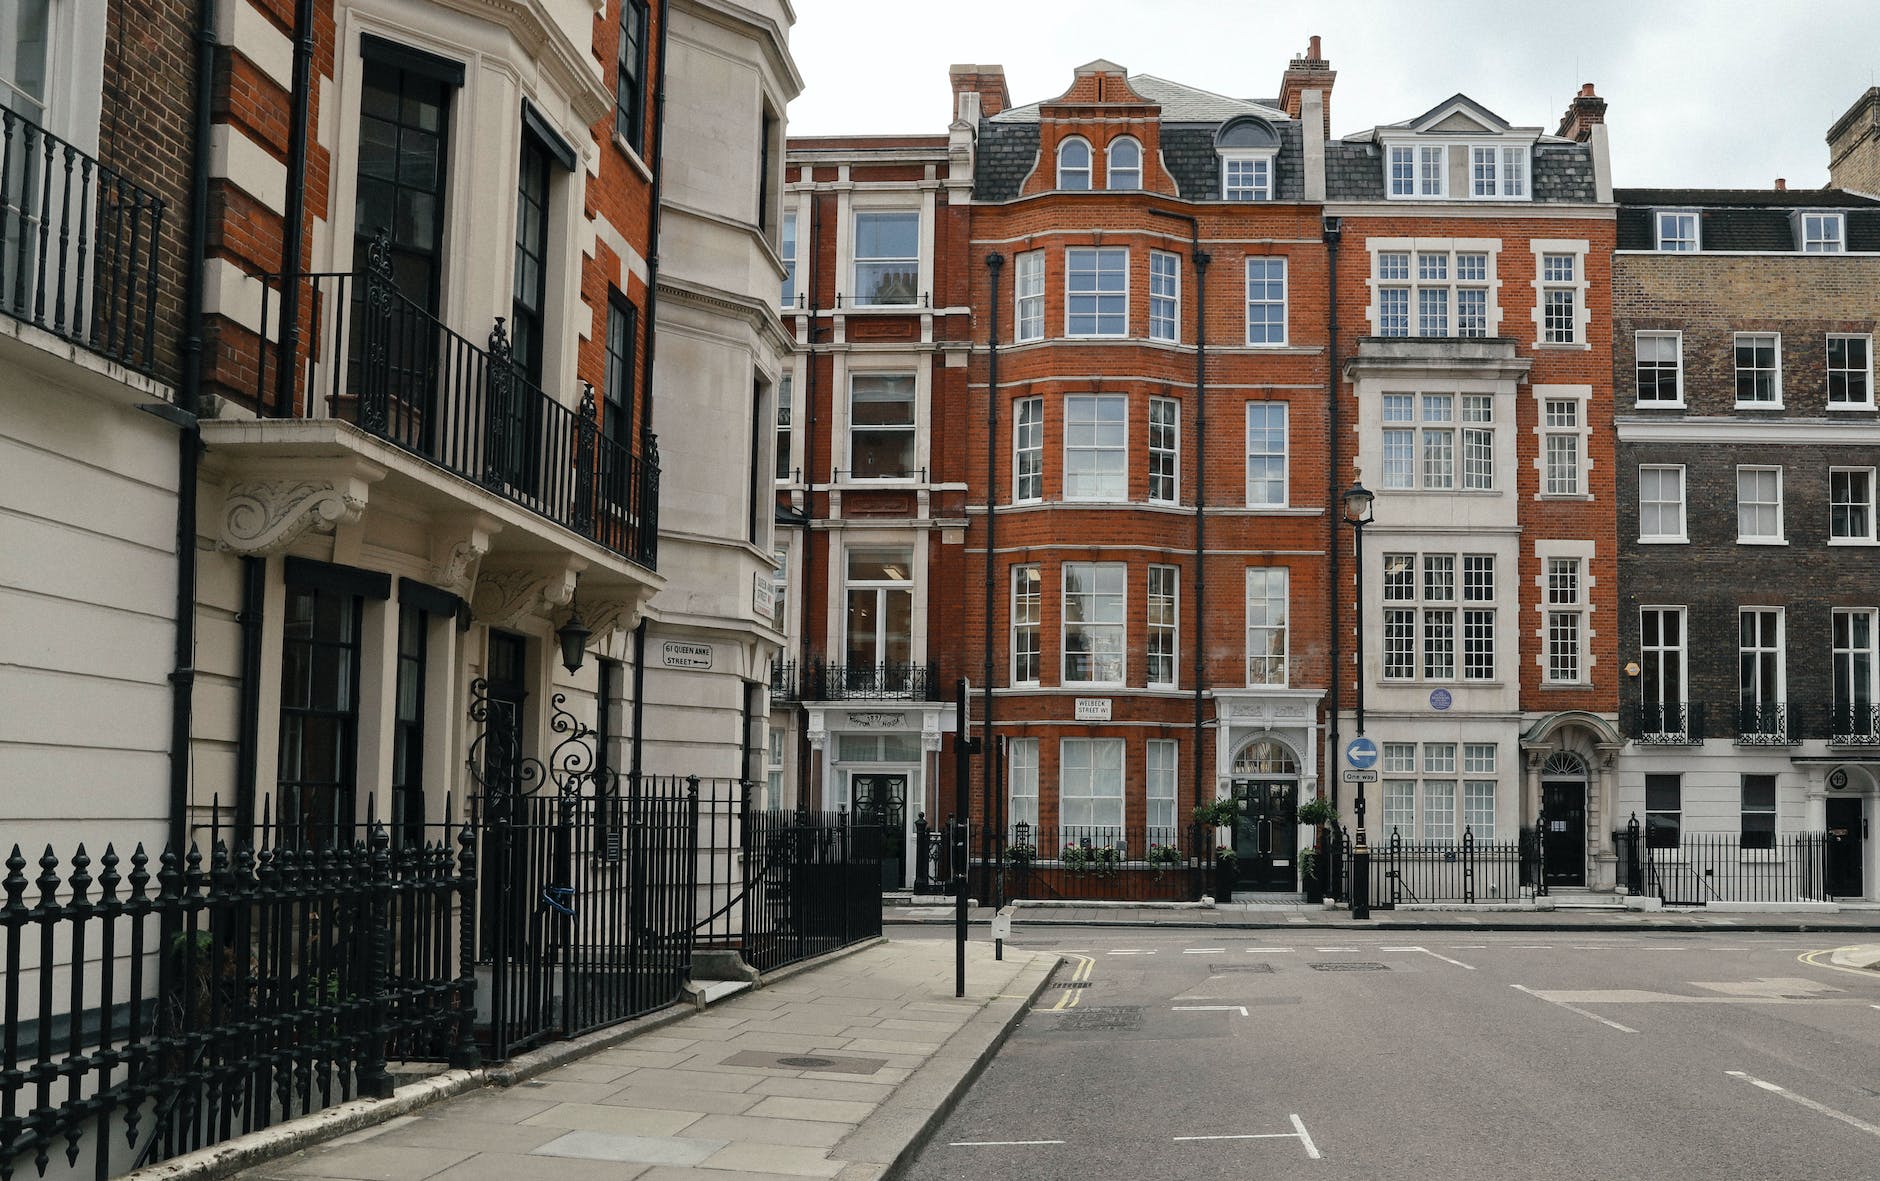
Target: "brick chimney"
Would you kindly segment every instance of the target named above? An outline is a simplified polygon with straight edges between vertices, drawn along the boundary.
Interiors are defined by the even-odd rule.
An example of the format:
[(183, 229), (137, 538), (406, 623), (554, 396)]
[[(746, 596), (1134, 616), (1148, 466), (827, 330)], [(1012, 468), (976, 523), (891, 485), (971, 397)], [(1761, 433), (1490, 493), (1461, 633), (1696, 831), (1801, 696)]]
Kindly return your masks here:
[(1830, 152), (1830, 187), (1880, 196), (1880, 87), (1870, 87), (1831, 127), (1827, 136)]
[(1002, 64), (953, 64), (949, 69), (954, 101), (953, 113), (956, 118), (960, 110), (960, 96), (967, 93), (976, 93), (979, 97), (979, 113), (981, 117), (989, 118), (1012, 106)]
[(1556, 134), (1580, 142), (1585, 142), (1591, 137), (1593, 125), (1604, 124), (1607, 102), (1595, 93), (1594, 83), (1589, 82), (1583, 84), (1578, 93), (1572, 100), (1562, 118)]
[(1297, 120), (1301, 117), (1303, 93), (1307, 90), (1319, 90), (1322, 96), (1323, 134), (1328, 139), (1330, 135), (1330, 96), (1337, 74), (1321, 55), (1321, 37), (1313, 34), (1303, 57), (1292, 58), (1282, 78), (1279, 103), (1289, 116)]
[(1787, 191), (1786, 178), (1777, 177), (1774, 182), (1774, 191), (1781, 192)]

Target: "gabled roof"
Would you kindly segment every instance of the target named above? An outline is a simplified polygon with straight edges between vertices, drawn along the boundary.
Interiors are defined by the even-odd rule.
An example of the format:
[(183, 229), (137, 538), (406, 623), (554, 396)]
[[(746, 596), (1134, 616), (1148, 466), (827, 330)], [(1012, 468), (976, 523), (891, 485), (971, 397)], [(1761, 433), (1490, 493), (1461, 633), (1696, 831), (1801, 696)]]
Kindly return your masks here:
[(1460, 134), (1500, 135), (1510, 133), (1533, 132), (1538, 138), (1551, 139), (1556, 137), (1540, 136), (1541, 128), (1515, 126), (1482, 104), (1461, 93), (1456, 93), (1421, 114), (1406, 120), (1385, 124), (1344, 137), (1347, 142), (1364, 142), (1390, 132), (1417, 134), (1432, 132), (1450, 132)]
[[(1232, 98), (1146, 74), (1127, 76), (1129, 86), (1144, 98), (1161, 106), (1161, 120), (1165, 123), (1218, 123), (1242, 115), (1255, 115), (1274, 121), (1286, 121), (1290, 118), (1282, 109), (1250, 100)], [(1040, 103), (1035, 103), (1009, 108), (992, 117), (992, 122), (1033, 123), (1038, 122)]]

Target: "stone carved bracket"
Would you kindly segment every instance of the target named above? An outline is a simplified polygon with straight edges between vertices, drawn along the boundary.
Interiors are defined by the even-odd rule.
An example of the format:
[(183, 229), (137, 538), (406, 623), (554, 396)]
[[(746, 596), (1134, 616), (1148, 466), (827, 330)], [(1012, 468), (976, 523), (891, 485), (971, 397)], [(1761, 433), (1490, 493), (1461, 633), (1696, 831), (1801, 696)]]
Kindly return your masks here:
[(479, 571), (472, 598), (473, 614), (479, 620), (504, 629), (515, 629), (531, 618), (549, 618), (573, 600), (577, 572), (571, 565), (559, 568), (525, 567)]
[(603, 638), (615, 630), (631, 626), (637, 619), (639, 602), (632, 598), (596, 598), (591, 600), (584, 594), (579, 602), (583, 617), (595, 636)]
[(310, 530), (330, 534), (340, 525), (358, 523), (366, 507), (369, 481), (357, 477), (328, 480), (248, 480), (231, 482), (226, 489), (224, 515), (218, 545), (221, 550), (264, 557), (285, 550)]
[(435, 533), (432, 548), (433, 563), (430, 578), (433, 584), (466, 600), (470, 599), (475, 591), (480, 564), (491, 548), (491, 537), (502, 528), (496, 522), (480, 518), (457, 522), (442, 522)]

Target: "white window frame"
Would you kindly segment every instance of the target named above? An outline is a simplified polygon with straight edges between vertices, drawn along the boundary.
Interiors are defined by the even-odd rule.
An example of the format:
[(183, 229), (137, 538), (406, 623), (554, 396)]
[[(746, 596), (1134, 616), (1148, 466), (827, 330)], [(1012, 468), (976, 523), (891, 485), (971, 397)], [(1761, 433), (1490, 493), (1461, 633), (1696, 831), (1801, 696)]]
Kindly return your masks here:
[[(1464, 779), (1462, 786), (1461, 815), (1465, 833), (1473, 836), (1478, 845), (1495, 839), (1498, 818), (1497, 811), (1498, 782), (1494, 780)], [(1486, 799), (1486, 809), (1482, 806)]]
[[(1042, 667), (1042, 569), (1037, 563), (1013, 566), (1011, 571), (1010, 612), (1011, 642), (1010, 683), (1015, 687), (1035, 687), (1041, 683)], [(1030, 675), (1026, 676), (1025, 661), (1028, 657), (1030, 664)]]
[(1178, 771), (1179, 743), (1171, 739), (1148, 739), (1145, 744), (1145, 817), (1148, 842), (1174, 846), (1179, 841), (1179, 826), (1176, 820), (1179, 776)]
[[(1179, 676), (1180, 598), (1180, 567), (1163, 564), (1152, 564), (1147, 567), (1145, 600), (1146, 610), (1147, 645), (1145, 660), (1148, 687), (1154, 689), (1176, 689)], [(1167, 677), (1157, 677), (1156, 663), (1159, 657), (1166, 657)], [(1157, 652), (1158, 640), (1166, 644), (1166, 652)], [(1157, 620), (1157, 606), (1164, 607), (1163, 619)]]
[[(908, 654), (905, 664), (912, 665), (920, 648), (920, 623), (915, 610), (921, 600), (918, 573), (914, 560), (915, 548), (911, 543), (854, 541), (842, 549), (841, 641), (844, 667), (852, 667), (857, 638), (850, 628), (853, 595), (858, 591), (874, 599), (872, 647), (877, 656), (873, 664), (881, 670), (884, 681), (900, 667), (901, 662), (890, 660), (887, 655), (896, 638), (892, 623), (896, 613), (890, 606), (892, 596), (905, 596), (908, 601), (906, 643)], [(855, 558), (862, 554), (894, 556), (890, 566), (906, 563), (906, 578), (856, 576), (854, 572)]]
[(1168, 251), (1150, 250), (1149, 302), (1149, 338), (1156, 341), (1177, 342), (1180, 337), (1181, 260), (1179, 255)]
[[(1691, 699), (1688, 652), (1688, 612), (1683, 605), (1647, 605), (1639, 607), (1639, 645), (1641, 667), (1639, 689), (1641, 707), (1657, 707), (1660, 711), (1660, 728), (1647, 733), (1689, 733), (1690, 722), (1680, 714), (1669, 717), (1664, 711), (1669, 706), (1683, 711)], [(1654, 642), (1647, 637), (1646, 625), (1648, 617), (1656, 617), (1658, 639)], [(1676, 620), (1676, 643), (1666, 641), (1666, 622), (1670, 620)], [(1674, 679), (1678, 696), (1666, 696), (1665, 690)], [(1646, 690), (1655, 679), (1659, 689), (1655, 697)], [(1676, 724), (1677, 730), (1665, 728)], [(1675, 678), (1666, 675), (1675, 672)]]
[(1798, 214), (1798, 237), (1802, 253), (1843, 253), (1846, 248), (1845, 225), (1844, 215), (1837, 211), (1804, 211)]
[[(1121, 838), (1125, 813), (1125, 740), (1118, 738), (1064, 738), (1060, 740), (1059, 775), (1059, 828), (1065, 835), (1063, 844), (1073, 844), (1079, 836), (1096, 836), (1088, 830), (1109, 830)], [(1074, 781), (1069, 773), (1078, 766), (1087, 773), (1081, 782)], [(1088, 820), (1072, 820), (1072, 814), (1087, 814)], [(1073, 760), (1072, 751), (1081, 752), (1081, 760)], [(1113, 783), (1106, 775), (1114, 772)]]
[[(1397, 412), (1408, 398), (1409, 419), (1385, 417), (1380, 426), (1380, 457), (1383, 463), (1383, 487), (1391, 490), (1442, 493), (1493, 493), (1496, 489), (1496, 429), (1493, 395), (1444, 391), (1409, 392), (1391, 391), (1382, 395), (1380, 415)], [(1406, 438), (1409, 444), (1410, 476), (1407, 484), (1389, 462), (1393, 442), (1400, 451)], [(1446, 482), (1435, 478), (1446, 471)]]
[[(1528, 200), (1530, 195), (1528, 180), (1530, 148), (1526, 145), (1492, 144), (1471, 146), (1469, 156), (1470, 182), (1470, 198), (1477, 200)], [(1485, 155), (1488, 172), (1482, 172)]]
[[(1487, 683), (1496, 679), (1496, 638), (1497, 612), (1495, 555), (1481, 553), (1392, 551), (1382, 555), (1381, 630), (1384, 640), (1379, 669), (1380, 679), (1394, 683)], [(1392, 658), (1407, 654), (1410, 674), (1392, 673)], [(1408, 649), (1402, 647), (1403, 632), (1392, 630), (1408, 624)], [(1446, 662), (1447, 675), (1435, 671), (1437, 658)], [(1440, 650), (1433, 641), (1443, 640)]]
[[(1094, 186), (1095, 152), (1088, 140), (1081, 136), (1066, 136), (1060, 141), (1056, 150), (1056, 189), (1062, 191), (1090, 191)], [(1066, 163), (1066, 150), (1080, 145), (1084, 154), (1082, 166)], [(1066, 184), (1067, 178), (1075, 179), (1081, 173), (1082, 184)]]
[[(1880, 542), (1880, 536), (1876, 532), (1876, 468), (1870, 467), (1834, 466), (1829, 468), (1828, 493), (1829, 511), (1828, 544), (1832, 546), (1872, 546)], [(1865, 528), (1863, 532), (1836, 533), (1835, 510), (1842, 507), (1857, 508), (1864, 512)], [(1835, 485), (1836, 476), (1857, 476), (1863, 478), (1865, 486), (1865, 500), (1839, 499)]]
[[(1743, 694), (1741, 663), (1746, 655), (1755, 654), (1759, 667), (1765, 660), (1773, 661), (1774, 671), (1773, 697), (1764, 697), (1761, 692), (1761, 676), (1757, 678), (1756, 703), (1764, 707), (1780, 704), (1786, 701), (1786, 611), (1783, 607), (1746, 605), (1739, 608), (1738, 649), (1739, 714), (1748, 703)], [(1744, 647), (1741, 621), (1749, 615), (1773, 615), (1775, 624), (1773, 645), (1766, 644), (1759, 633), (1754, 646)]]
[(1016, 254), (1014, 273), (1014, 342), (1021, 343), (1042, 340), (1044, 336), (1045, 312), (1045, 252), (1041, 249)]
[(1043, 501), (1044, 400), (1039, 396), (1029, 396), (1013, 400), (1013, 503), (1036, 503)]
[[(1107, 143), (1105, 153), (1105, 189), (1118, 191), (1136, 191), (1142, 188), (1144, 153), (1141, 143), (1132, 136), (1122, 135), (1113, 138)], [(1135, 149), (1135, 165), (1119, 167), (1116, 160), (1117, 150), (1124, 145)], [(1119, 174), (1134, 174), (1132, 183), (1116, 184)]]
[[(1688, 544), (1687, 505), (1687, 472), (1684, 464), (1640, 464), (1639, 494), (1638, 544)], [(1673, 501), (1662, 499), (1646, 500), (1645, 477), (1646, 472), (1662, 473), (1671, 472), (1676, 474), (1677, 499)], [(1665, 531), (1647, 532), (1645, 509), (1647, 503), (1660, 506), (1660, 522), (1662, 526), (1663, 507), (1675, 504), (1677, 528), (1675, 533)]]
[[(1738, 518), (1737, 543), (1743, 545), (1786, 545), (1783, 496), (1784, 468), (1779, 465), (1736, 465), (1736, 499)], [(1772, 504), (1775, 516), (1775, 531), (1771, 534), (1746, 534), (1743, 530), (1743, 512), (1746, 506), (1758, 508)], [(1743, 477), (1749, 473), (1774, 473), (1774, 501), (1766, 500), (1744, 501)]]
[[(1836, 608), (1831, 611), (1831, 665), (1830, 690), (1832, 715), (1838, 720), (1841, 709), (1864, 710), (1880, 702), (1880, 611), (1870, 608)], [(1865, 647), (1856, 646), (1854, 620), (1857, 616), (1866, 619), (1867, 643)], [(1863, 717), (1852, 717), (1852, 733), (1864, 734), (1868, 733), (1868, 722)], [(1858, 663), (1864, 660), (1867, 667), (1864, 686), (1860, 681)], [(1852, 695), (1846, 698), (1840, 696), (1843, 683)]]
[[(1694, 209), (1660, 209), (1653, 212), (1655, 249), (1659, 251), (1680, 252), (1701, 251), (1701, 217), (1699, 211)], [(1673, 219), (1672, 234), (1666, 235), (1666, 218)], [(1688, 238), (1683, 232), (1687, 227), (1681, 222), (1688, 218)]]
[[(1493, 334), (1499, 322), (1497, 263), (1498, 250), (1490, 242), (1470, 240), (1371, 239), (1371, 285), (1373, 289), (1372, 330), (1375, 335), (1396, 338), (1430, 336), (1451, 339), (1483, 339)], [(1470, 321), (1465, 332), (1464, 304), (1477, 302), (1464, 297), (1480, 296), (1480, 323)], [(1440, 309), (1441, 333), (1430, 333), (1433, 315)]]
[[(1289, 340), (1289, 269), (1287, 257), (1282, 255), (1249, 255), (1245, 264), (1246, 327), (1245, 338), (1248, 347), (1263, 348), (1285, 347)], [(1273, 321), (1264, 319), (1255, 322), (1255, 310), (1278, 308), (1278, 339), (1272, 339)], [(1255, 274), (1256, 266), (1267, 273), (1256, 280)], [(1276, 283), (1279, 298), (1271, 298)], [(1256, 326), (1261, 330), (1262, 338), (1256, 340)], [(1256, 299), (1256, 282), (1261, 288)], [(1277, 263), (1277, 279), (1272, 273)]]
[(1027, 825), (1027, 835), (1035, 847), (1038, 837), (1039, 739), (1032, 737), (1008, 738), (1006, 747), (1008, 800), (1006, 812), (1011, 839), (1015, 840), (1021, 823)]
[[(1733, 333), (1732, 342), (1735, 406), (1739, 409), (1763, 409), (1780, 410), (1784, 408), (1782, 371), (1783, 366), (1781, 332), (1754, 331)], [(1765, 400), (1743, 400), (1740, 381), (1745, 373), (1751, 374), (1753, 390), (1756, 375), (1765, 372), (1771, 373), (1772, 398)], [(1773, 351), (1773, 365), (1767, 368), (1753, 364), (1746, 369), (1743, 365), (1740, 350), (1745, 347), (1755, 349), (1766, 340)]]
[(1587, 683), (1589, 670), (1587, 612), (1587, 563), (1578, 556), (1549, 555), (1543, 558), (1543, 584), (1545, 615), (1543, 679), (1549, 685), (1580, 685)]
[(780, 485), (790, 485), (801, 473), (793, 466), (795, 438), (794, 374), (787, 370), (779, 375), (775, 421), (775, 437), (773, 470), (777, 469), (774, 482)]
[[(1246, 505), (1253, 508), (1282, 508), (1289, 506), (1290, 470), (1290, 403), (1279, 401), (1253, 400), (1246, 403)], [(1256, 477), (1255, 464), (1269, 465), (1275, 462), (1279, 465), (1279, 491), (1276, 499), (1257, 498), (1255, 494), (1256, 487), (1264, 488), (1273, 482), (1269, 476)], [(1271, 445), (1275, 424), (1272, 416), (1277, 413), (1278, 450), (1274, 450)], [(1258, 430), (1262, 445), (1256, 450), (1256, 415), (1265, 417)]]
[[(1537, 499), (1588, 499), (1587, 478), (1594, 466), (1590, 454), (1590, 397), (1571, 387), (1535, 386), (1539, 451), (1536, 460), (1539, 477)], [(1558, 461), (1569, 460), (1569, 468), (1562, 469)]]
[[(1129, 396), (1121, 394), (1074, 394), (1063, 397), (1063, 500), (1070, 502), (1120, 503), (1128, 500), (1130, 471), (1128, 437)], [(1114, 487), (1099, 487), (1094, 494), (1074, 487), (1077, 480), (1116, 482)], [(1103, 430), (1112, 423), (1116, 424), (1122, 435), (1113, 443), (1102, 442)], [(1113, 419), (1096, 413), (1098, 407), (1120, 405), (1122, 413)], [(1105, 471), (1100, 456), (1114, 456), (1113, 471)], [(1073, 417), (1074, 412), (1087, 406), (1092, 413), (1087, 417)], [(1075, 456), (1096, 460), (1088, 470)], [(1083, 442), (1081, 433), (1087, 426), (1091, 442)]]
[[(1383, 155), (1385, 191), (1388, 200), (1435, 200), (1447, 198), (1449, 145), (1414, 142), (1387, 144)], [(1395, 168), (1400, 153), (1405, 154), (1408, 171), (1404, 179), (1405, 188), (1400, 192)]]
[[(844, 474), (850, 483), (913, 483), (920, 479), (921, 442), (926, 433), (921, 428), (921, 403), (919, 373), (894, 370), (854, 370), (849, 373), (846, 427), (846, 440), (849, 464)], [(907, 401), (909, 417), (907, 424), (858, 425), (855, 413), (857, 382), (872, 379), (905, 378), (907, 385)], [(863, 476), (856, 472), (856, 434), (858, 430), (880, 433), (905, 433), (909, 440), (907, 453), (909, 460), (909, 469), (899, 474)]]
[[(1824, 340), (1824, 362), (1826, 366), (1827, 384), (1827, 410), (1871, 410), (1875, 408), (1873, 377), (1873, 334), (1851, 333), (1827, 333)], [(1861, 368), (1833, 365), (1831, 349), (1838, 342), (1860, 341), (1866, 360)], [(1838, 374), (1846, 382), (1850, 382), (1858, 376), (1866, 395), (1862, 402), (1834, 397), (1834, 379)]]
[(780, 307), (793, 309), (798, 304), (796, 287), (798, 240), (797, 232), (798, 210), (785, 208), (782, 212), (779, 236), (779, 255), (785, 271), (780, 290)]
[(1270, 150), (1228, 150), (1219, 153), (1222, 186), (1221, 199), (1232, 202), (1264, 202), (1273, 200), (1276, 151)]
[[(1635, 373), (1635, 401), (1637, 406), (1655, 408), (1683, 408), (1685, 404), (1684, 392), (1685, 388), (1682, 364), (1682, 331), (1644, 330), (1635, 333), (1634, 367)], [(1676, 390), (1676, 397), (1672, 399), (1645, 398), (1642, 377), (1646, 365), (1642, 358), (1643, 346), (1648, 340), (1658, 344), (1671, 342), (1675, 356), (1671, 370)], [(1654, 371), (1663, 372), (1662, 359), (1653, 358)]]
[[(921, 299), (922, 247), (925, 241), (925, 218), (919, 208), (890, 207), (857, 207), (851, 212), (850, 273), (852, 283), (849, 303), (852, 308), (894, 307), (899, 308), (919, 306)], [(912, 217), (915, 225), (915, 254), (911, 256), (865, 256), (859, 253), (859, 229), (863, 219), (877, 216)], [(865, 265), (911, 264), (915, 276), (914, 289), (905, 301), (889, 302), (868, 298), (864, 300), (861, 270)]]
[(1180, 402), (1176, 398), (1153, 396), (1149, 399), (1148, 447), (1149, 460), (1148, 483), (1148, 499), (1151, 504), (1177, 504), (1180, 497)]
[(1246, 683), (1248, 687), (1269, 686), (1287, 687), (1290, 683), (1290, 568), (1285, 566), (1251, 566), (1246, 569), (1245, 592), (1247, 630), (1246, 653)]
[[(1585, 287), (1583, 252), (1564, 250), (1537, 251), (1537, 319), (1539, 327), (1536, 346), (1581, 346), (1586, 343), (1582, 329)], [(1553, 313), (1563, 296), (1566, 304), (1566, 316), (1564, 326)], [(1564, 260), (1568, 276), (1561, 277), (1557, 268)]]
[[(1127, 684), (1127, 563), (1067, 562), (1062, 565), (1060, 583), (1060, 684), (1066, 686), (1100, 686), (1121, 687)], [(1092, 638), (1100, 636), (1109, 641), (1109, 646), (1086, 647), (1081, 653), (1093, 673), (1103, 673), (1103, 665), (1114, 664), (1115, 676), (1092, 679), (1079, 679), (1071, 675), (1072, 648), (1070, 641), (1074, 631)], [(1069, 584), (1074, 572), (1088, 571), (1092, 589), (1075, 593), (1077, 597), (1091, 599), (1090, 607), (1114, 618), (1073, 619), (1071, 605), (1073, 594)], [(1100, 575), (1115, 588), (1105, 589), (1096, 585), (1093, 580)], [(1107, 605), (1101, 600), (1114, 600), (1113, 605)]]
[[(1130, 268), (1130, 249), (1126, 247), (1068, 247), (1065, 251), (1064, 312), (1066, 338), (1120, 338), (1129, 336)], [(1121, 291), (1103, 289), (1103, 275), (1112, 272), (1122, 275)], [(1093, 332), (1078, 332), (1073, 330), (1074, 317), (1089, 317), (1093, 322)], [(1095, 300), (1089, 312), (1073, 312), (1073, 302), (1079, 299)], [(1086, 274), (1096, 280), (1096, 286), (1086, 289), (1075, 287), (1074, 280)], [(1100, 331), (1105, 321), (1121, 317), (1117, 331)], [(1089, 255), (1087, 268), (1080, 270), (1079, 264)]]

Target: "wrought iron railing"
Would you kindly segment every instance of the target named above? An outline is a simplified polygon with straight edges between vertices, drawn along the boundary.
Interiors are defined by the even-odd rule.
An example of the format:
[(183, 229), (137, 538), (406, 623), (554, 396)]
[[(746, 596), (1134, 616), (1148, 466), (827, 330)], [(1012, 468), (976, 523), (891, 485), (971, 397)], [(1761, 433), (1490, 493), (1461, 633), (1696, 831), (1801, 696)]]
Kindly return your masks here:
[(1798, 740), (1791, 734), (1787, 702), (1762, 701), (1739, 703), (1736, 745), (1778, 747), (1794, 745)]
[(1625, 828), (1613, 832), (1618, 884), (1632, 894), (1655, 897), (1670, 905), (1703, 905), (1714, 902), (1787, 902), (1828, 900), (1833, 858), (1858, 855), (1858, 844), (1844, 848), (1822, 833), (1680, 833), (1675, 840), (1652, 841), (1635, 813)]
[(999, 841), (993, 855), (1003, 876), (1002, 896), (1009, 898), (1142, 901), (1155, 900), (1195, 900), (1212, 887), (1214, 829), (1195, 824), (1163, 826), (1125, 825), (1074, 825), (1036, 828), (1020, 821)]
[(158, 259), (165, 209), (163, 199), (126, 179), (124, 175), (11, 109), (0, 107), (0, 311), (147, 375), (153, 372)]
[(1828, 743), (1838, 746), (1880, 746), (1880, 703), (1863, 705), (1837, 703), (1831, 713)]
[[(1408, 904), (1459, 903), (1515, 903), (1527, 892), (1543, 894), (1539, 835), (1524, 829), (1514, 841), (1478, 840), (1471, 827), (1465, 827), (1459, 840), (1410, 840), (1394, 828), (1371, 846), (1369, 901), (1373, 909), (1389, 909)], [(1354, 878), (1356, 861), (1348, 832), (1340, 830), (1332, 837), (1347, 884)]]
[(775, 700), (831, 701), (937, 701), (945, 699), (945, 687), (941, 684), (937, 663), (892, 662), (877, 664), (836, 664), (813, 660), (803, 666), (791, 660), (772, 663), (771, 694)]
[(1648, 702), (1640, 702), (1636, 716), (1634, 741), (1642, 745), (1678, 746), (1702, 744), (1705, 734), (1705, 710), (1702, 702)]
[(339, 418), (647, 567), (656, 566), (660, 466), (654, 436), (645, 435), (637, 451), (619, 441), (626, 433), (604, 431), (590, 386), (572, 409), (530, 382), (515, 359), (502, 317), (498, 317), (484, 347), (451, 330), (422, 305), (399, 292), (393, 282), (387, 246), (382, 235), (364, 272), (302, 274), (294, 287), (294, 315), (283, 315), (287, 293), (281, 276), (263, 276), (262, 323), (284, 318), (278, 337), (263, 344), (254, 389), (256, 408), (263, 417)]

